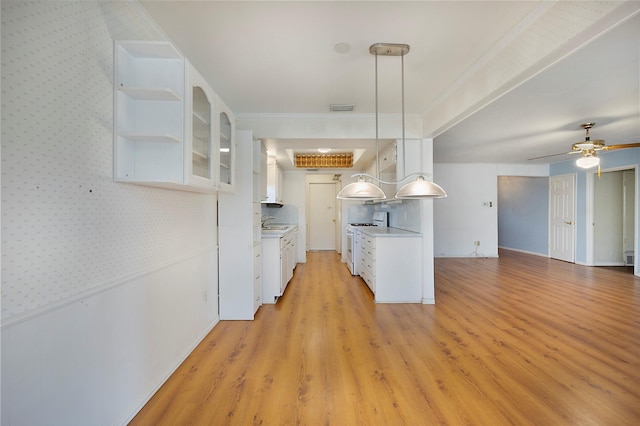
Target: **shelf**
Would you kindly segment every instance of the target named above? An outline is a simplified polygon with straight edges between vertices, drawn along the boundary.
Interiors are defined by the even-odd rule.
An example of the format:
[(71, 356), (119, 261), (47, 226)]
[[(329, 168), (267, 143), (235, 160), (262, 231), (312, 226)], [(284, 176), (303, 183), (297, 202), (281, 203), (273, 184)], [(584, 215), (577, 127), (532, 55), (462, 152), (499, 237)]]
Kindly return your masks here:
[(192, 151), (193, 156), (197, 157), (203, 160), (209, 160), (209, 157), (205, 154), (194, 149)]
[(183, 98), (174, 91), (167, 88), (151, 88), (129, 87), (121, 87), (117, 90), (133, 99), (138, 100), (167, 101), (181, 101)]
[(195, 119), (199, 122), (207, 126), (209, 125), (209, 120), (202, 115), (195, 111), (194, 110), (192, 114), (194, 118)]
[(148, 134), (126, 133), (120, 133), (119, 137), (130, 140), (134, 141), (153, 142), (161, 142), (182, 143), (182, 140), (174, 136), (170, 135), (156, 135)]
[(127, 41), (120, 41), (119, 45), (124, 49), (132, 56), (136, 58), (180, 59), (182, 59), (182, 57), (178, 51), (170, 44), (162, 41), (140, 41), (142, 42), (134, 41), (129, 42)]

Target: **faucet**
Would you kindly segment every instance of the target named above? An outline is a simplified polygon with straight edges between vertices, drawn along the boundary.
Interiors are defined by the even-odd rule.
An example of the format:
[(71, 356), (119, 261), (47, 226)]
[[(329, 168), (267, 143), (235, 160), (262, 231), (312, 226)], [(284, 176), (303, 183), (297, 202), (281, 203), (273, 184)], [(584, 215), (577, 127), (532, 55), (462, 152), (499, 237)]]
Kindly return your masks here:
[(275, 218), (276, 217), (272, 216), (263, 215), (261, 218), (261, 227), (263, 227), (264, 228), (267, 222), (267, 221), (275, 219)]

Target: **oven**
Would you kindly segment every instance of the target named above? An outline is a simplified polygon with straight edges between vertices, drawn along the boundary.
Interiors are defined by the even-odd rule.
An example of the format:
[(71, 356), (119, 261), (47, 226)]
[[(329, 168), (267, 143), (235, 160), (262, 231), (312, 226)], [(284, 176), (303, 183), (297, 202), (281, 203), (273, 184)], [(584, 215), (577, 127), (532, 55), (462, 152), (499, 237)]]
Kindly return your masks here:
[(380, 212), (374, 212), (372, 222), (368, 223), (352, 223), (346, 226), (346, 263), (352, 275), (358, 275), (356, 257), (357, 250), (356, 247), (358, 243), (356, 236), (356, 227), (363, 226), (371, 226), (388, 227), (388, 216), (387, 212), (378, 211)]
[(349, 269), (352, 275), (356, 275), (354, 265), (354, 246), (355, 242), (354, 233), (354, 228), (351, 226), (346, 226), (346, 251), (347, 249), (346, 258), (346, 262)]

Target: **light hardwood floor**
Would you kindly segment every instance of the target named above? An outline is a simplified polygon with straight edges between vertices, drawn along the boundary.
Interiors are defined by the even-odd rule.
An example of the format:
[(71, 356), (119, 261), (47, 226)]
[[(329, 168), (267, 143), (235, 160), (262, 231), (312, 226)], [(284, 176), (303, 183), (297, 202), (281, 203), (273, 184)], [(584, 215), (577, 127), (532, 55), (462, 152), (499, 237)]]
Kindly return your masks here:
[(284, 297), (275, 305), (261, 306), (255, 321), (221, 321), (133, 420), (132, 425), (477, 425), (640, 425), (640, 279), (620, 269), (591, 268), (504, 250), (498, 259), (435, 259), (436, 305), (375, 305), (366, 284), (351, 275), (336, 253), (327, 252), (308, 253), (308, 263), (299, 265)]

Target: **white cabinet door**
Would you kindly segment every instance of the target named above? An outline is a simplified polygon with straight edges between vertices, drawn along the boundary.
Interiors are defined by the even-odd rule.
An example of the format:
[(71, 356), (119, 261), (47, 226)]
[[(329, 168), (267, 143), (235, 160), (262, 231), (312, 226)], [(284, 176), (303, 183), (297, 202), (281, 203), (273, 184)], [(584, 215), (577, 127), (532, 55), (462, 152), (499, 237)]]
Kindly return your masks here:
[(214, 143), (215, 119), (217, 115), (215, 110), (216, 102), (216, 95), (204, 79), (190, 63), (186, 81), (186, 100), (187, 110), (185, 116), (184, 183), (189, 185), (213, 190), (215, 182), (214, 167)]
[(235, 138), (235, 117), (231, 111), (222, 100), (218, 96), (218, 130), (216, 133), (217, 139), (216, 156), (217, 160), (215, 164), (216, 168), (216, 184), (220, 190), (233, 191), (234, 187), (236, 153)]
[[(422, 169), (422, 148), (423, 140), (407, 139), (403, 145), (402, 141), (397, 141), (397, 161), (396, 165), (397, 175), (397, 179), (400, 180), (408, 176), (413, 173), (417, 173), (427, 171)], [(397, 184), (397, 190), (412, 180), (416, 180), (413, 178), (410, 180), (403, 180)]]
[(262, 304), (262, 255), (261, 244), (259, 243), (254, 246), (254, 254), (253, 273), (254, 279), (253, 294), (253, 298), (254, 314), (259, 308)]
[(266, 202), (273, 203), (282, 203), (282, 185), (283, 181), (282, 175), (278, 166), (275, 158), (269, 156), (267, 164), (267, 195)]

